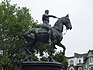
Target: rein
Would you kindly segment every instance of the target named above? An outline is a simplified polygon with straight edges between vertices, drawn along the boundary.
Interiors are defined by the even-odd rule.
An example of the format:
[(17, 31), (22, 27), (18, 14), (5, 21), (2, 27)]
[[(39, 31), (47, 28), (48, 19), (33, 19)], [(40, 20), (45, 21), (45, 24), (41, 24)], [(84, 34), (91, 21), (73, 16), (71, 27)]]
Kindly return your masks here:
[(67, 29), (66, 29), (62, 32), (65, 32), (61, 35), (65, 35), (67, 33)]

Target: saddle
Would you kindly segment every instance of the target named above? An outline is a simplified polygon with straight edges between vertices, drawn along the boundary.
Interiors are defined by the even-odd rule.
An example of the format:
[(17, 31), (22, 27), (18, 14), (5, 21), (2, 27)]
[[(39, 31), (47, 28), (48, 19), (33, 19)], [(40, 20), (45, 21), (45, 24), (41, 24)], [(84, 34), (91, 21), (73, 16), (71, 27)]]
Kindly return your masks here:
[(39, 28), (37, 32), (39, 34), (50, 34), (48, 29), (44, 28)]

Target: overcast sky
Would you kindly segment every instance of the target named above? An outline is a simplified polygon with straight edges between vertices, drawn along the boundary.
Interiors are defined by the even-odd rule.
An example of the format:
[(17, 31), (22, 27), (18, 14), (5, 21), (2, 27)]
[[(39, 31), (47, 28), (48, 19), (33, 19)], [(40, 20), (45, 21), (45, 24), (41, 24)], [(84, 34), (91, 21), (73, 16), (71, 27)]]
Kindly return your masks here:
[[(75, 52), (76, 53), (87, 53), (89, 49), (92, 50), (93, 50), (93, 0), (11, 0), (12, 5), (13, 4), (17, 4), (17, 6), (24, 7), (26, 7), (30, 9), (30, 12), (32, 16), (34, 19), (39, 21), (39, 23), (42, 23), (41, 17), (42, 19), (42, 14), (44, 13), (45, 9), (47, 9), (51, 12), (49, 13), (58, 17), (62, 17), (69, 13), (70, 19), (73, 27), (74, 28), (70, 31), (71, 30), (67, 31), (66, 35), (62, 36), (64, 37), (62, 41), (62, 42), (66, 47), (66, 56), (73, 56)], [(58, 19), (51, 18), (50, 20), (50, 24), (53, 26), (54, 24), (57, 20)], [(1, 1), (3, 0), (0, 0)]]

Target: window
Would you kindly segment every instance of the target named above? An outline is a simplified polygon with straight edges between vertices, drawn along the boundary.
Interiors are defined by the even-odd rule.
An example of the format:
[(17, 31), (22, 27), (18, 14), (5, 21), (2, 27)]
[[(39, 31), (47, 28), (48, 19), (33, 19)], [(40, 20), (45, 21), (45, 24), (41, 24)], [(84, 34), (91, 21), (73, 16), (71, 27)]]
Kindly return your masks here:
[(89, 70), (93, 70), (93, 67), (89, 67)]
[(91, 67), (91, 70), (93, 70), (93, 67)]
[(81, 60), (79, 60), (79, 64), (81, 64)]
[(70, 65), (74, 65), (74, 61), (72, 59), (70, 62)]
[(89, 62), (93, 62), (93, 57), (90, 57), (89, 60)]

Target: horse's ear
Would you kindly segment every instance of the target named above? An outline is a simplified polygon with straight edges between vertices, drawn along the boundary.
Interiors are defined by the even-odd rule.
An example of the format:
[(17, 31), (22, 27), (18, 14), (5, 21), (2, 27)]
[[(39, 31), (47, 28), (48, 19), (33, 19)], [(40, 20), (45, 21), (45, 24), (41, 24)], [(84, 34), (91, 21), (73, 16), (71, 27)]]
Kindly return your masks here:
[(66, 17), (69, 18), (69, 14), (67, 14)]

